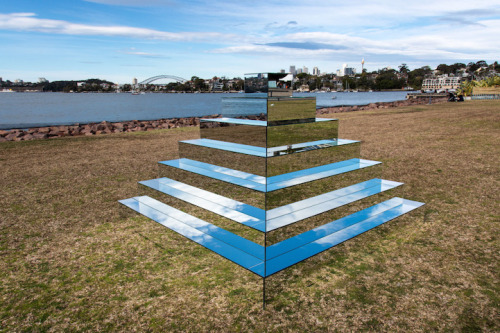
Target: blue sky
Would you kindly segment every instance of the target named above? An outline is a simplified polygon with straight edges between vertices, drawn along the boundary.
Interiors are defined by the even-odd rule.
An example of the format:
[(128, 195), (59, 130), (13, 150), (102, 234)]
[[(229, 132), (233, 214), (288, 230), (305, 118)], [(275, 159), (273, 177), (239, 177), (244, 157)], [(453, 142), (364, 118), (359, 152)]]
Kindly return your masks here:
[(365, 58), (365, 69), (374, 70), (388, 66), (395, 68), (405, 62), (411, 69), (427, 65), (434, 67), (441, 63), (467, 62), (485, 60), (489, 63), (500, 59), (500, 1), (425, 0), (413, 1), (370, 0), (330, 1), (243, 1), (113, 0), (0, 0), (0, 78), (13, 80), (37, 81), (40, 76), (50, 80), (100, 78), (120, 83), (129, 83), (134, 76), (140, 80), (163, 73), (190, 79), (194, 74), (206, 79), (215, 76), (241, 76), (245, 73), (278, 71), (294, 65), (298, 68), (306, 65), (311, 72), (315, 65), (323, 72), (333, 72), (346, 63), (361, 70), (361, 59)]

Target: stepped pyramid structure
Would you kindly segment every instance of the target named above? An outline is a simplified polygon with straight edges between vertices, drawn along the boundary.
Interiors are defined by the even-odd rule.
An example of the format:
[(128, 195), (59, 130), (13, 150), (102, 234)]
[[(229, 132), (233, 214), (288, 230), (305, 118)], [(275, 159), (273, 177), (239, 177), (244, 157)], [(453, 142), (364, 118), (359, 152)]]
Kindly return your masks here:
[(200, 139), (179, 142), (179, 159), (159, 162), (160, 178), (139, 182), (143, 195), (119, 201), (124, 205), (228, 259), (263, 278), (265, 289), (265, 279), (274, 274), (419, 207), (424, 204), (401, 198), (402, 183), (381, 179), (381, 162), (359, 158), (361, 142), (338, 138), (338, 120), (316, 118), (316, 101), (314, 97), (292, 97), (287, 74), (274, 73), (246, 74), (245, 81), (245, 93), (260, 92), (237, 98), (223, 98), (222, 114), (264, 114), (265, 121), (226, 117), (200, 120)]

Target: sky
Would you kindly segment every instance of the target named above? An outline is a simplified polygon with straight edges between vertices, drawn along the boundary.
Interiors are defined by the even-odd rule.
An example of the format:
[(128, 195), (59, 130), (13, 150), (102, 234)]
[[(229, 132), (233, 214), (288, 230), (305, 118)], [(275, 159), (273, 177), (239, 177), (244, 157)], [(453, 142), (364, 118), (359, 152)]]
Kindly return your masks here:
[(287, 71), (291, 64), (301, 69), (304, 65), (311, 71), (316, 66), (322, 72), (333, 73), (346, 63), (360, 72), (362, 58), (368, 71), (389, 67), (396, 68), (404, 62), (412, 69), (428, 65), (434, 68), (438, 65), (483, 60), (489, 63), (500, 60), (500, 1), (425, 0), (413, 1), (373, 0), (323, 1), (276, 1), (132, 0), (0, 0), (0, 78), (13, 81), (17, 79), (36, 82), (40, 76), (50, 80), (81, 80), (89, 78), (99, 78), (118, 83), (130, 83), (134, 77), (141, 81), (156, 75), (173, 75), (188, 79), (195, 75), (205, 79), (215, 76), (242, 77), (245, 73)]

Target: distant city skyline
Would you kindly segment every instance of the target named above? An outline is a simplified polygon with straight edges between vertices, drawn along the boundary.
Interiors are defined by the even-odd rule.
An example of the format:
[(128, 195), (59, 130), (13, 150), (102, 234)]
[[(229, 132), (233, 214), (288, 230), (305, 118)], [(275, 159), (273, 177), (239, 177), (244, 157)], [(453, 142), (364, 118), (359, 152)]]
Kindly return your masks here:
[(0, 9), (0, 78), (12, 80), (18, 79), (34, 82), (43, 77), (50, 81), (99, 78), (119, 83), (129, 83), (134, 76), (140, 81), (159, 74), (170, 74), (190, 79), (193, 74), (206, 79), (215, 76), (240, 77), (249, 72), (276, 72), (293, 64), (298, 69), (313, 71), (316, 66), (321, 73), (334, 73), (346, 63), (361, 72), (363, 58), (365, 70), (371, 71), (389, 66), (395, 69), (404, 62), (411, 68), (483, 60), (489, 63), (497, 60), (500, 53), (500, 3), (496, 1), (436, 1), (424, 0), (403, 5), (398, 1), (378, 1), (322, 2), (305, 0), (297, 3), (286, 1), (272, 1), (234, 2), (197, 0), (186, 2), (175, 0), (86, 0), (62, 1), (17, 0), (3, 3)]

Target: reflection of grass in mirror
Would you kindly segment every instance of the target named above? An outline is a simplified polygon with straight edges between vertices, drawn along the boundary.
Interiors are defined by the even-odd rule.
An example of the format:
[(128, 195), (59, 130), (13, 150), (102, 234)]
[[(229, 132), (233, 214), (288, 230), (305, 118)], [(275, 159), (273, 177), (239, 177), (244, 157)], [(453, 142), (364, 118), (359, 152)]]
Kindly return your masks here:
[(263, 157), (241, 153), (237, 153), (225, 150), (215, 150), (212, 148), (194, 145), (186, 143), (179, 143), (179, 151), (180, 157), (195, 160), (206, 163), (223, 167), (237, 170), (261, 176), (265, 176), (266, 172), (266, 159)]
[(225, 126), (205, 128), (200, 128), (200, 133), (202, 138), (224, 141), (257, 146), (262, 147), (266, 147), (266, 126), (235, 125), (231, 125), (229, 126)]
[(274, 121), (294, 119), (314, 118), (316, 113), (316, 100), (313, 98), (280, 98), (276, 99), (269, 99), (268, 102), (267, 114), (268, 116), (268, 121)]
[(308, 123), (287, 125), (269, 126), (267, 129), (267, 135), (268, 139), (267, 144), (268, 147), (274, 147), (293, 144), (328, 139), (338, 139), (338, 121), (321, 121), (319, 122), (312, 122)]
[(267, 159), (267, 175), (271, 177), (277, 175), (307, 169), (332, 163), (344, 161), (355, 158), (359, 158), (360, 154), (360, 143), (352, 143), (344, 145), (336, 146), (296, 152), (290, 154), (279, 156), (275, 156)]
[(260, 302), (262, 281), (253, 274), (145, 218), (134, 214), (122, 218), (117, 200), (137, 195), (136, 181), (157, 178), (157, 161), (177, 158), (177, 141), (197, 138), (198, 129), (190, 128), (86, 137), (73, 137), (41, 141), (0, 143), (0, 182), (2, 189), (0, 200), (0, 331), (249, 331), (326, 331), (334, 329), (341, 331), (491, 331), (500, 326), (498, 298), (498, 186), (500, 101), (473, 101), (469, 102), (419, 106), (420, 112), (413, 112), (413, 107), (334, 114), (342, 122), (340, 137), (363, 140), (363, 158), (384, 161), (384, 179), (405, 182), (405, 197), (427, 203), (422, 208), (273, 276), (266, 283), (272, 300), (264, 312)]

